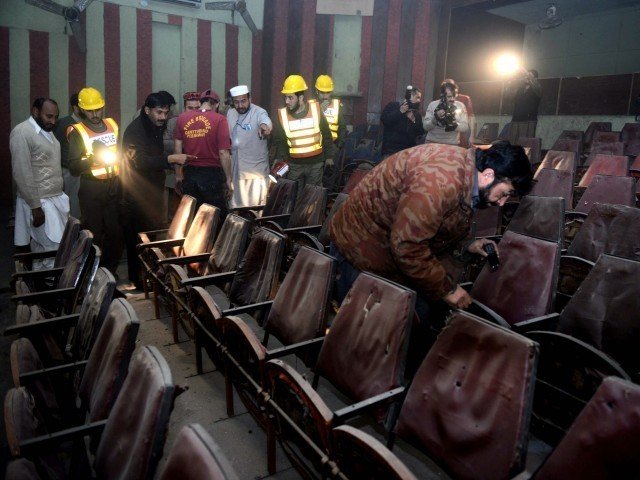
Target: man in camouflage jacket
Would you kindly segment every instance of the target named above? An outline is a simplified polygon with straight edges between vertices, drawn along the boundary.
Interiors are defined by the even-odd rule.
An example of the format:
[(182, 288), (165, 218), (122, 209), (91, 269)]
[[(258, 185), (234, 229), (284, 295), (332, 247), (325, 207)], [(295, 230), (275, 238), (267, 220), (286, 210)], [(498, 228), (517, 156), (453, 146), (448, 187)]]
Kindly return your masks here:
[[(442, 255), (451, 253), (469, 234), (474, 209), (494, 205), (503, 205), (509, 196), (526, 194), (531, 185), (532, 175), (529, 162), (522, 148), (505, 142), (500, 142), (487, 150), (465, 149), (451, 145), (426, 144), (402, 151), (382, 162), (356, 186), (345, 203), (330, 222), (330, 229), (333, 246), (346, 260), (351, 271), (369, 271), (398, 282), (416, 290), (419, 297), (429, 300), (443, 300), (455, 308), (465, 308), (472, 302), (469, 294), (448, 275), (439, 259)], [(482, 239), (468, 243), (467, 252), (486, 256), (483, 246), (491, 241)]]

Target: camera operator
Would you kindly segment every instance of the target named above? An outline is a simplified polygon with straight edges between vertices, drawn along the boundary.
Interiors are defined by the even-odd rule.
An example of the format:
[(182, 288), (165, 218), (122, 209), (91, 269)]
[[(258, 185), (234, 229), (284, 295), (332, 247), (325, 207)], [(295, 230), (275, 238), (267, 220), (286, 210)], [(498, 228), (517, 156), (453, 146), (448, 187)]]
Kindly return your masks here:
[(441, 94), (440, 99), (432, 101), (428, 106), (423, 122), (424, 129), (427, 131), (426, 142), (454, 145), (460, 145), (460, 133), (468, 132), (469, 128), (466, 108), (463, 103), (456, 100), (458, 92), (458, 88), (455, 82), (447, 80), (441, 84), (440, 90)]
[(416, 87), (408, 85), (405, 92), (405, 97), (403, 102), (394, 101), (387, 104), (384, 109), (381, 116), (381, 121), (384, 127), (383, 134), (382, 152), (383, 158), (416, 145), (417, 138), (425, 133), (422, 124), (419, 110), (422, 97), (422, 92)]

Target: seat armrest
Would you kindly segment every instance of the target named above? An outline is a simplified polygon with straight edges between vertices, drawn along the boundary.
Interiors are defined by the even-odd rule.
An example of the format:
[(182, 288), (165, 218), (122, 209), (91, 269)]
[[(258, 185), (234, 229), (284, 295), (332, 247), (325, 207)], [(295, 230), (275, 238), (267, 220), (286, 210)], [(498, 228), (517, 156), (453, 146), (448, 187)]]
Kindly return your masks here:
[(534, 330), (551, 331), (556, 331), (560, 318), (560, 314), (556, 312), (547, 315), (515, 323), (513, 326), (514, 332), (523, 333)]
[(257, 206), (252, 206), (236, 207), (229, 210), (231, 212), (245, 212), (255, 210), (262, 210), (264, 209), (266, 205), (255, 205)]
[(508, 329), (512, 328), (510, 324), (502, 317), (497, 313), (487, 306), (477, 300), (473, 299), (468, 311), (494, 323), (499, 325)]
[(235, 270), (233, 271), (209, 275), (198, 277), (190, 278), (182, 281), (181, 284), (183, 287), (190, 286), (203, 286), (215, 284), (226, 283), (232, 279), (236, 272)]
[(23, 302), (29, 304), (34, 304), (43, 301), (54, 299), (60, 297), (67, 299), (67, 297), (71, 296), (75, 292), (75, 288), (71, 287), (67, 287), (69, 288), (49, 290), (41, 292), (36, 292), (20, 295), (15, 295), (10, 298), (14, 302)]
[(74, 427), (49, 434), (29, 439), (22, 442), (19, 444), (20, 455), (25, 456), (32, 456), (39, 453), (45, 453), (68, 441), (88, 436), (94, 436), (99, 438), (104, 430), (108, 420), (103, 420)]
[(21, 383), (29, 382), (44, 378), (49, 376), (63, 374), (86, 368), (88, 360), (84, 360), (75, 362), (32, 371), (24, 373), (19, 376)]
[(256, 221), (258, 223), (263, 223), (268, 221), (287, 220), (290, 218), (291, 214), (290, 213), (288, 214), (281, 214), (273, 215), (257, 218)]
[(158, 229), (160, 230), (155, 230), (140, 232), (137, 234), (139, 235), (156, 236), (165, 233), (165, 235), (168, 231), (168, 229)]
[(47, 250), (49, 251), (35, 252), (17, 253), (13, 255), (13, 259), (21, 261), (28, 261), (36, 259), (50, 258), (56, 256), (58, 251), (56, 250)]
[(49, 269), (33, 270), (17, 272), (12, 274), (12, 278), (32, 278), (55, 277), (59, 277), (62, 273), (64, 271), (64, 267), (60, 267), (56, 268)]
[(6, 336), (18, 334), (24, 336), (29, 336), (33, 334), (38, 334), (43, 331), (58, 327), (62, 327), (75, 325), (80, 317), (79, 313), (66, 315), (30, 323), (15, 325), (11, 326), (4, 330), (3, 335)]
[(284, 233), (308, 232), (311, 233), (319, 233), (322, 227), (322, 225), (313, 225), (309, 226), (297, 227), (287, 228), (283, 229)]
[(137, 250), (143, 250), (153, 248), (171, 247), (184, 245), (183, 244), (185, 240), (185, 236), (180, 238), (163, 240), (154, 241), (147, 243), (142, 243), (137, 245)]
[(160, 259), (156, 262), (159, 264), (171, 264), (182, 265), (192, 263), (201, 263), (207, 261), (211, 255), (211, 253), (204, 253), (200, 254), (188, 256), (171, 257)]
[(398, 399), (405, 394), (405, 387), (398, 387), (374, 396), (356, 403), (347, 406), (333, 412), (334, 418), (334, 426), (342, 424), (348, 419), (359, 415), (365, 411), (389, 403)]
[(291, 345), (278, 348), (271, 350), (267, 351), (267, 360), (275, 358), (278, 358), (297, 353), (307, 350), (315, 346), (320, 346), (324, 340), (324, 336)]
[(221, 311), (223, 316), (238, 315), (244, 313), (248, 313), (258, 311), (264, 311), (270, 308), (273, 304), (273, 300), (233, 308)]

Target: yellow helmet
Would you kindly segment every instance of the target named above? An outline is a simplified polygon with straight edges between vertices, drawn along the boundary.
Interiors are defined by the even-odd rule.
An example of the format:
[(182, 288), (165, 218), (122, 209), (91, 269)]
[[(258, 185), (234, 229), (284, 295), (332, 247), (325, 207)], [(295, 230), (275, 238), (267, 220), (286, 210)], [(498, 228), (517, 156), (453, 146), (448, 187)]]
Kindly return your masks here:
[(319, 75), (316, 81), (315, 87), (318, 91), (328, 93), (334, 91), (334, 86), (332, 78), (328, 75)]
[(281, 93), (285, 95), (307, 90), (308, 88), (305, 81), (303, 77), (299, 75), (290, 75), (285, 79)]
[(96, 110), (104, 107), (105, 101), (100, 92), (96, 89), (92, 87), (85, 87), (79, 92), (78, 97), (78, 105), (81, 109), (86, 110)]

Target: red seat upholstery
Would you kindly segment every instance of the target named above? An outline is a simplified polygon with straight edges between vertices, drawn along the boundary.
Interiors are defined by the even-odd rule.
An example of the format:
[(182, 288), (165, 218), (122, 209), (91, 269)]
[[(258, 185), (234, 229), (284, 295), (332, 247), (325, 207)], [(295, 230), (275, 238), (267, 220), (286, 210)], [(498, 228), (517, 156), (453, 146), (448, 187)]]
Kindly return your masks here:
[(551, 150), (560, 151), (568, 151), (576, 153), (578, 161), (582, 155), (583, 149), (583, 145), (579, 140), (563, 139), (558, 139), (551, 148)]
[(596, 132), (598, 131), (609, 132), (611, 131), (611, 122), (591, 122), (585, 131), (584, 142), (585, 151), (588, 153), (592, 142)]
[(456, 479), (507, 479), (520, 472), (525, 466), (529, 421), (538, 351), (536, 343), (520, 335), (483, 321), (469, 314), (459, 311), (454, 313), (418, 370), (406, 395), (395, 430), (398, 436), (417, 446)]
[(597, 142), (594, 141), (591, 146), (590, 154), (594, 154), (598, 154), (596, 153), (611, 155), (624, 155), (625, 148), (624, 143), (620, 142), (607, 143)]
[(563, 130), (559, 136), (558, 139), (565, 139), (578, 140), (582, 143), (584, 139), (584, 132), (581, 130)]
[(502, 220), (502, 211), (500, 206), (492, 206), (485, 209), (478, 209), (474, 212), (473, 223), (474, 221), (473, 236), (478, 237), (494, 236), (500, 234), (500, 228)]
[(536, 137), (531, 138), (525, 137), (519, 137), (516, 144), (521, 146), (525, 148), (529, 148), (529, 159), (531, 164), (535, 165), (541, 162), (541, 151), (542, 150), (541, 143), (541, 139)]
[(574, 174), (576, 170), (577, 162), (577, 153), (569, 151), (549, 150), (539, 167), (534, 175), (534, 179), (538, 179), (539, 172), (543, 169), (552, 169), (566, 171), (570, 172)]
[(583, 187), (588, 187), (593, 179), (595, 175), (627, 176), (629, 169), (629, 162), (627, 156), (599, 154), (591, 154), (590, 157), (591, 158), (589, 166), (586, 172), (580, 181), (578, 186)]
[(595, 131), (592, 141), (592, 144), (599, 143), (613, 143), (621, 141), (620, 132), (616, 132), (610, 131), (607, 132), (603, 131)]
[(595, 203), (606, 203), (618, 205), (635, 206), (635, 182), (633, 178), (629, 177), (615, 176), (595, 175), (584, 193), (575, 207), (575, 211), (588, 214)]
[(530, 195), (526, 195), (521, 201), (506, 230), (513, 232), (554, 242), (563, 242), (565, 207), (565, 202), (563, 198), (559, 197), (549, 197)]
[(536, 182), (531, 191), (531, 195), (557, 197), (561, 197), (565, 199), (565, 204), (570, 210), (573, 206), (573, 180), (574, 176), (573, 172), (569, 171), (545, 168), (539, 169), (536, 173)]

